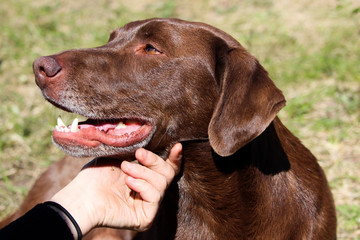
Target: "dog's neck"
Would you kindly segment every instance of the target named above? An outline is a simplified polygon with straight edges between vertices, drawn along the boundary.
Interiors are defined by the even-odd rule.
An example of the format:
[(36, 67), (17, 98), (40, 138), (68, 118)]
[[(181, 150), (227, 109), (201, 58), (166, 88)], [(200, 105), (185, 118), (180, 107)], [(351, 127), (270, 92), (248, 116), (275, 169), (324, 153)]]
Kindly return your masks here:
[[(247, 225), (243, 221), (242, 214), (249, 212), (249, 216), (253, 214), (250, 209), (269, 196), (260, 196), (259, 193), (270, 194), (272, 186), (266, 184), (272, 181), (264, 181), (274, 175), (274, 179), (281, 178), (290, 168), (289, 162), (279, 140), (273, 122), (269, 127), (258, 137), (229, 157), (222, 157), (216, 154), (211, 147), (208, 141), (200, 140), (183, 142), (183, 172), (178, 182), (179, 198), (179, 210), (181, 212), (178, 216), (178, 235), (183, 235), (187, 236), (190, 232), (196, 232), (200, 235), (195, 239), (217, 239), (219, 233), (215, 233), (210, 229), (222, 229), (211, 225), (214, 224), (229, 224), (230, 219), (234, 227)], [(259, 202), (251, 202), (250, 199), (257, 199)], [(257, 191), (263, 187), (268, 188), (263, 191)], [(198, 228), (203, 230), (199, 233)]]

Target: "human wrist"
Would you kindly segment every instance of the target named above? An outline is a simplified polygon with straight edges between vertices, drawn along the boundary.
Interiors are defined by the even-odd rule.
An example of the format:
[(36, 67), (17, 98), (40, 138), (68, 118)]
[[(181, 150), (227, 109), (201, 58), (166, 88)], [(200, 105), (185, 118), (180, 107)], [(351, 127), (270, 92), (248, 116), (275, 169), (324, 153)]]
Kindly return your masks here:
[[(94, 217), (91, 216), (90, 211), (91, 208), (86, 205), (89, 204), (85, 201), (81, 201), (81, 197), (75, 195), (74, 193), (70, 194), (64, 189), (59, 192), (52, 197), (50, 201), (60, 204), (64, 208), (69, 212), (76, 222), (80, 229), (82, 234), (84, 235), (89, 232), (93, 228), (97, 224), (93, 223)], [(69, 218), (65, 218), (66, 223), (68, 224), (69, 228), (73, 234), (77, 235), (76, 231), (74, 232), (75, 229), (71, 221), (69, 222)]]
[(79, 225), (78, 224), (71, 214), (62, 206), (58, 203), (53, 201), (48, 201), (44, 203), (46, 206), (52, 209), (57, 213), (58, 213), (60, 217), (64, 220), (68, 227), (70, 231), (73, 236), (74, 240), (81, 240), (82, 238), (82, 232)]

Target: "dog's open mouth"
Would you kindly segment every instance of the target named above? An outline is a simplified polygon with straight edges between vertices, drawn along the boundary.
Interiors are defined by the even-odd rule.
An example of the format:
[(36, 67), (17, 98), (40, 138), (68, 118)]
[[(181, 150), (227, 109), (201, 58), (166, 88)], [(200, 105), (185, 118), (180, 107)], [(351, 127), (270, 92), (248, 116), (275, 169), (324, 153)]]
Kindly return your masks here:
[(101, 144), (102, 144), (114, 147), (127, 147), (144, 141), (151, 133), (152, 127), (148, 122), (136, 119), (101, 120), (97, 120), (90, 119), (79, 123), (76, 118), (71, 125), (67, 126), (64, 124), (60, 117), (58, 117), (57, 124), (53, 132), (53, 139), (58, 145), (78, 146), (90, 148), (96, 147)]

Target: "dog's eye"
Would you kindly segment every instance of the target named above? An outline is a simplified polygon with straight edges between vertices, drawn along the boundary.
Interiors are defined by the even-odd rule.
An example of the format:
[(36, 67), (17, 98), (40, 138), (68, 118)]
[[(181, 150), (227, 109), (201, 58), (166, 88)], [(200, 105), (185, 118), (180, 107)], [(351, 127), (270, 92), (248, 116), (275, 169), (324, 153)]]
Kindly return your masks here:
[(150, 55), (151, 54), (160, 54), (162, 53), (151, 45), (147, 44), (149, 45), (146, 45), (144, 49), (145, 53)]

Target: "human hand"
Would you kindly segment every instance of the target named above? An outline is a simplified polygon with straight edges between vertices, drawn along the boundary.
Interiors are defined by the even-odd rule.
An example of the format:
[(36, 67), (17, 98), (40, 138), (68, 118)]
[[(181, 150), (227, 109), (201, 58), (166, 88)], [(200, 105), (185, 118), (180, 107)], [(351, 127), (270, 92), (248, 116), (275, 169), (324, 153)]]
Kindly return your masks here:
[(141, 231), (145, 230), (150, 227), (166, 190), (175, 176), (180, 170), (182, 145), (178, 143), (171, 149), (169, 158), (165, 161), (155, 154), (144, 149), (138, 149), (135, 154), (136, 159), (143, 165), (132, 162), (123, 161), (121, 166), (116, 165), (114, 160), (111, 165), (107, 164), (100, 164), (93, 163), (89, 166), (83, 169), (72, 182), (56, 194), (51, 200), (58, 203), (68, 210), (78, 224), (84, 235), (96, 226), (103, 226), (119, 228), (126, 228)]

